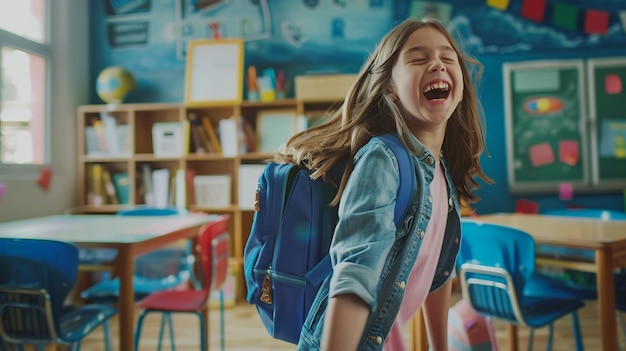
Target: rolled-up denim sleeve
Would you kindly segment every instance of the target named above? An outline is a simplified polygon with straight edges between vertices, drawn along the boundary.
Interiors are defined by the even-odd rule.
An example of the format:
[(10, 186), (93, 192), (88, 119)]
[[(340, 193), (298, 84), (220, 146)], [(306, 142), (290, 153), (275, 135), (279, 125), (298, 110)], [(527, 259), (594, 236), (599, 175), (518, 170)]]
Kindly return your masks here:
[(375, 308), (377, 291), (379, 287), (381, 272), (387, 256), (394, 241), (396, 229), (394, 221), (394, 211), (399, 183), (398, 164), (391, 152), (382, 142), (369, 143), (366, 150), (356, 161), (355, 166), (340, 200), (339, 211), (339, 220), (335, 230), (330, 252), (334, 267), (329, 296), (352, 293), (364, 300), (371, 308)]

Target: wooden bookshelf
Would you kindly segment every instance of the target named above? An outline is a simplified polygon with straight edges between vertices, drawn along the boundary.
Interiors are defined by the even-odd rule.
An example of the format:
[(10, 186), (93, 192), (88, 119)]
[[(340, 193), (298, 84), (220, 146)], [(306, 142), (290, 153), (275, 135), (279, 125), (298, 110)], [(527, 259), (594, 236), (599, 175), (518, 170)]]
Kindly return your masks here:
[[(232, 260), (242, 268), (238, 285), (238, 301), (245, 299), (245, 284), (243, 278), (243, 253), (250, 229), (254, 213), (250, 206), (239, 203), (239, 190), (242, 182), (254, 182), (251, 188), (256, 189), (256, 179), (239, 179), (239, 168), (243, 165), (262, 165), (272, 157), (271, 153), (240, 149), (245, 140), (238, 138), (236, 144), (238, 149), (235, 155), (226, 156), (222, 153), (212, 152), (196, 153), (187, 117), (191, 114), (201, 118), (208, 117), (218, 133), (220, 121), (230, 119), (247, 122), (254, 133), (257, 127), (257, 117), (267, 111), (282, 110), (292, 110), (294, 115), (315, 119), (331, 106), (339, 106), (333, 101), (303, 101), (287, 99), (273, 102), (244, 102), (233, 105), (186, 106), (182, 104), (169, 104), (163, 103), (107, 105), (84, 105), (78, 107), (78, 204), (80, 213), (114, 213), (126, 206), (146, 205), (142, 172), (144, 168), (169, 170), (170, 178), (179, 169), (189, 170), (192, 174), (205, 176), (218, 175), (230, 175), (230, 203), (223, 207), (204, 206), (195, 202), (193, 196), (186, 196), (185, 206), (191, 211), (230, 215), (231, 251)], [(152, 128), (157, 123), (177, 123), (184, 133), (184, 152), (178, 155), (159, 156), (154, 153)], [(120, 194), (117, 194), (118, 203), (111, 203), (106, 194), (106, 186), (119, 190), (116, 184), (102, 184), (95, 188), (92, 167), (105, 169), (113, 178), (117, 174), (127, 174), (128, 203), (119, 203)], [(118, 143), (112, 149), (108, 144), (105, 150), (101, 149), (101, 143)], [(94, 189), (102, 189), (103, 193), (94, 195)], [(117, 130), (122, 130), (122, 135), (116, 135)], [(170, 188), (175, 183), (169, 182)], [(100, 200), (93, 201), (99, 196)]]

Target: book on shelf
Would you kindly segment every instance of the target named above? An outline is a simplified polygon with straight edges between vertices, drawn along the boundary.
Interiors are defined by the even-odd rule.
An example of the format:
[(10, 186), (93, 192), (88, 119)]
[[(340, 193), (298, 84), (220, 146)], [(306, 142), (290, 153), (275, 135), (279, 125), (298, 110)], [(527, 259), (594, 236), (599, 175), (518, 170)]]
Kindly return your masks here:
[(187, 208), (187, 185), (186, 187), (187, 181), (186, 179), (187, 175), (187, 170), (183, 168), (177, 169), (175, 174), (174, 191), (175, 195), (174, 196), (174, 201), (173, 203), (176, 208)]
[(102, 168), (102, 179), (105, 192), (106, 196), (106, 203), (111, 204), (118, 204), (119, 202), (117, 194), (112, 179), (111, 173), (106, 168)]
[(245, 145), (246, 147), (246, 152), (254, 152), (258, 151), (258, 140), (257, 135), (252, 126), (245, 118), (241, 118), (242, 122), (241, 125), (243, 129)]
[(203, 145), (204, 149), (206, 149), (208, 153), (215, 153), (215, 151), (203, 127), (200, 123), (193, 126), (197, 130), (198, 136), (199, 134), (201, 144)]
[(173, 206), (175, 202), (176, 192), (177, 191), (176, 184), (176, 179), (177, 173), (175, 172), (171, 172), (169, 179), (168, 195), (167, 202), (167, 206)]
[(107, 154), (101, 149), (99, 138), (97, 134), (96, 127), (92, 125), (85, 126), (85, 148), (87, 155), (92, 156), (102, 156)]
[(196, 171), (188, 168), (189, 169), (185, 169), (185, 179), (186, 197), (186, 201), (191, 204), (195, 204), (195, 195), (194, 178), (196, 175)]
[(98, 117), (93, 117), (85, 127), (85, 144), (86, 154), (90, 156), (114, 156), (129, 157), (131, 148), (130, 127), (128, 124), (119, 124), (114, 116), (106, 112), (102, 112)]
[(204, 144), (201, 137), (200, 132), (204, 132), (200, 130), (199, 130), (196, 125), (192, 124), (190, 124), (191, 142), (192, 140), (193, 149), (194, 153), (199, 154), (204, 154), (209, 152), (209, 151)]
[(103, 187), (103, 166), (97, 163), (89, 165), (87, 172), (89, 188), (88, 195), (88, 204), (94, 206), (102, 206), (105, 202), (105, 195)]
[(166, 168), (153, 170), (151, 175), (153, 188), (153, 193), (154, 201), (153, 205), (158, 208), (163, 208), (168, 206), (170, 178), (170, 170)]
[(168, 199), (168, 206), (175, 206), (176, 208), (183, 209), (187, 207), (187, 202), (186, 169), (182, 168), (178, 168), (175, 172), (171, 172)]
[(143, 164), (141, 169), (142, 189), (144, 203), (148, 206), (154, 206), (154, 194), (152, 178), (152, 172), (151, 168), (149, 164)]
[(203, 128), (207, 135), (213, 150), (217, 153), (222, 153), (222, 151), (220, 141), (218, 137), (211, 121), (209, 117), (205, 116), (203, 116), (201, 122)]
[(113, 184), (120, 204), (130, 204), (130, 181), (128, 173), (124, 172), (119, 172), (112, 175)]
[(200, 120), (195, 113), (189, 113), (188, 119), (191, 136), (191, 139), (194, 150), (195, 153), (199, 154), (216, 152), (213, 146), (210, 141), (208, 136)]
[(101, 112), (100, 115), (104, 131), (104, 137), (107, 147), (107, 154), (113, 156), (120, 154), (121, 146), (117, 134), (117, 122), (114, 116), (112, 116), (106, 112)]
[(238, 205), (241, 210), (254, 210), (255, 199), (259, 178), (266, 166), (266, 164), (240, 164), (238, 171)]
[(98, 142), (99, 150), (102, 154), (108, 154), (109, 151), (105, 136), (104, 127), (102, 121), (98, 118), (94, 118), (92, 121), (92, 125), (94, 129), (96, 137)]
[(283, 111), (269, 111), (260, 115), (257, 120), (257, 129), (259, 141), (259, 151), (264, 152), (273, 152), (277, 150), (293, 135), (306, 129), (307, 127), (307, 118), (304, 116), (296, 116), (294, 112), (289, 110)]
[(230, 118), (221, 119), (218, 126), (220, 143), (222, 151), (222, 155), (226, 157), (233, 157), (239, 154), (239, 136), (236, 118), (232, 117)]

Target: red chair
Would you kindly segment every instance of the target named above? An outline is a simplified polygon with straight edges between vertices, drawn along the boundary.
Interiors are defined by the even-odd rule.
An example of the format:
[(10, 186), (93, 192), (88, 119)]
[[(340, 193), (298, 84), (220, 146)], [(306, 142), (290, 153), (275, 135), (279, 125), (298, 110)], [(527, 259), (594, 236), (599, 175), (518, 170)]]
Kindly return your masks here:
[(516, 213), (536, 214), (539, 213), (539, 204), (536, 202), (524, 199), (519, 199), (516, 201), (515, 212)]
[(159, 336), (158, 350), (160, 351), (164, 327), (167, 322), (169, 331), (172, 350), (174, 350), (174, 338), (173, 325), (171, 317), (171, 313), (190, 313), (198, 316), (200, 324), (200, 338), (201, 350), (205, 351), (208, 349), (207, 342), (207, 320), (209, 299), (212, 292), (218, 290), (220, 294), (220, 315), (221, 349), (224, 350), (224, 301), (222, 287), (227, 277), (228, 270), (229, 240), (227, 229), (229, 215), (223, 215), (204, 225), (200, 230), (195, 254), (200, 263), (197, 271), (201, 271), (200, 280), (203, 288), (197, 289), (191, 287), (181, 290), (168, 290), (155, 292), (136, 303), (142, 309), (139, 314), (134, 341), (134, 349), (138, 351), (139, 341), (143, 320), (150, 313), (155, 312), (162, 313), (162, 318)]

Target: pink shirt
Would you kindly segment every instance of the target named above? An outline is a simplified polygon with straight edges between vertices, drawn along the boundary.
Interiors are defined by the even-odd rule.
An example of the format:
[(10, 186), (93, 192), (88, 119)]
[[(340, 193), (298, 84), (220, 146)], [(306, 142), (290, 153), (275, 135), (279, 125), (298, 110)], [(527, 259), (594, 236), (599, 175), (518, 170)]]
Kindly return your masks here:
[(447, 188), (445, 177), (440, 163), (437, 163), (433, 180), (430, 185), (431, 194), (433, 201), (432, 217), (428, 224), (415, 264), (409, 276), (406, 288), (405, 297), (401, 305), (395, 321), (385, 342), (383, 350), (388, 351), (402, 351), (407, 350), (404, 340), (404, 328), (406, 324), (422, 306), (430, 290), (438, 262), (445, 233), (448, 207)]

